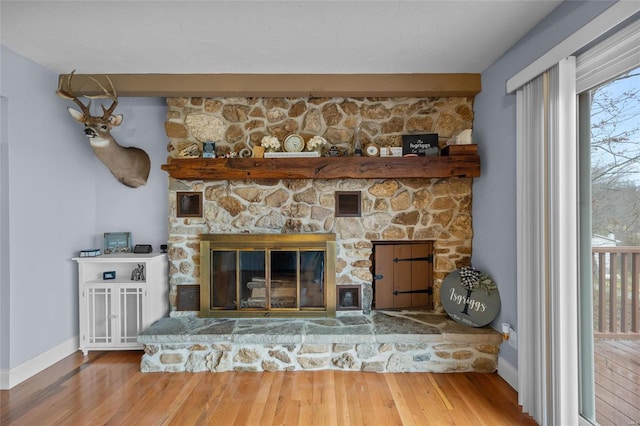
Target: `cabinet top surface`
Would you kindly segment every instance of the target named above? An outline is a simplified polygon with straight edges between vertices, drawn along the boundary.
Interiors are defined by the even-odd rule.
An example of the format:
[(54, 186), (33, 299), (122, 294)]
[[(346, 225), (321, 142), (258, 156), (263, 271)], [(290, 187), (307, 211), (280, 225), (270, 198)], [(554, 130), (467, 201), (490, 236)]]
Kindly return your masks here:
[(114, 254), (104, 254), (99, 256), (87, 257), (75, 257), (71, 259), (80, 262), (121, 262), (126, 261), (128, 262), (145, 261), (160, 259), (166, 258), (166, 253), (150, 253), (146, 254), (132, 253), (118, 253)]

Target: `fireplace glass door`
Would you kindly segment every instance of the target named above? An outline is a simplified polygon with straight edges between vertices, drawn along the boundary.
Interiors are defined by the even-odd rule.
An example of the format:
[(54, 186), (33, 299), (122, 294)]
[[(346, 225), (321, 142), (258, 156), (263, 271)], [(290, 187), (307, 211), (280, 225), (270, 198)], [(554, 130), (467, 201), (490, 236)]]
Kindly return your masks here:
[(324, 281), (325, 251), (277, 250), (258, 250), (254, 251), (240, 250), (211, 250), (211, 270), (213, 279), (211, 309), (282, 309), (321, 308), (325, 306)]
[(335, 285), (332, 279), (328, 284), (326, 275), (328, 252), (334, 254), (333, 250), (328, 250), (322, 240), (322, 246), (306, 245), (299, 247), (289, 247), (285, 244), (276, 244), (272, 247), (264, 242), (236, 247), (232, 243), (219, 248), (211, 244), (201, 249), (207, 250), (203, 259), (203, 274), (208, 274), (210, 282), (208, 294), (202, 300), (207, 302), (208, 311), (202, 311), (204, 315), (221, 316), (237, 313), (242, 316), (250, 316), (253, 311), (257, 316), (261, 311), (265, 314), (290, 313), (309, 311), (325, 316), (328, 308), (334, 309), (335, 304), (328, 303), (335, 298), (335, 290), (328, 291), (327, 284)]

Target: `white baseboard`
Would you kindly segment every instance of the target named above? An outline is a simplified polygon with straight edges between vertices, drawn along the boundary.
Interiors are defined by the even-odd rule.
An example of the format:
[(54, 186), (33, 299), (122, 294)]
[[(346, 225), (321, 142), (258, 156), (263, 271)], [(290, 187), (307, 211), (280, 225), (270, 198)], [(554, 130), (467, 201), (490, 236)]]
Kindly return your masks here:
[(511, 364), (502, 357), (498, 357), (498, 373), (514, 390), (518, 391), (518, 372), (516, 367)]
[(9, 370), (0, 370), (0, 390), (8, 390), (38, 373), (78, 350), (79, 346), (79, 338), (76, 336), (59, 345)]

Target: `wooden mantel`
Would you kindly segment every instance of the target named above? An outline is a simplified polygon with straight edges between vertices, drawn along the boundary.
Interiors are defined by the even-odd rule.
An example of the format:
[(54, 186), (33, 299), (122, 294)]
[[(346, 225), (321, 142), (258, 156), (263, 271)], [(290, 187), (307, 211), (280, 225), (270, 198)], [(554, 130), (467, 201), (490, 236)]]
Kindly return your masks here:
[[(109, 74), (119, 97), (126, 97), (473, 97), (481, 91), (480, 74), (428, 74), (417, 74)], [(71, 82), (71, 88), (76, 95), (101, 95), (102, 91), (90, 77), (105, 82), (104, 75), (96, 74), (75, 74)], [(68, 74), (61, 74), (59, 80), (64, 79)]]
[(333, 158), (329, 157), (309, 158), (279, 158), (275, 159), (255, 158), (209, 159), (169, 159), (168, 163), (160, 167), (172, 177), (184, 180), (231, 180), (254, 179), (350, 179), (393, 178), (417, 178), (480, 177), (480, 163), (478, 155), (462, 155), (457, 156), (423, 157), (355, 157)]

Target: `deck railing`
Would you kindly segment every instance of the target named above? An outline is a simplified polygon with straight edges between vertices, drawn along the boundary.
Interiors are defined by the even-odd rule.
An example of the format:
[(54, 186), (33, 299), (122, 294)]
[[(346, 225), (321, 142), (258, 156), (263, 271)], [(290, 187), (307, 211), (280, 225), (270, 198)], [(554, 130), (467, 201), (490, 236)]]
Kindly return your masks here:
[(640, 247), (592, 247), (592, 268), (594, 323), (594, 330), (597, 337), (611, 337), (640, 338)]

